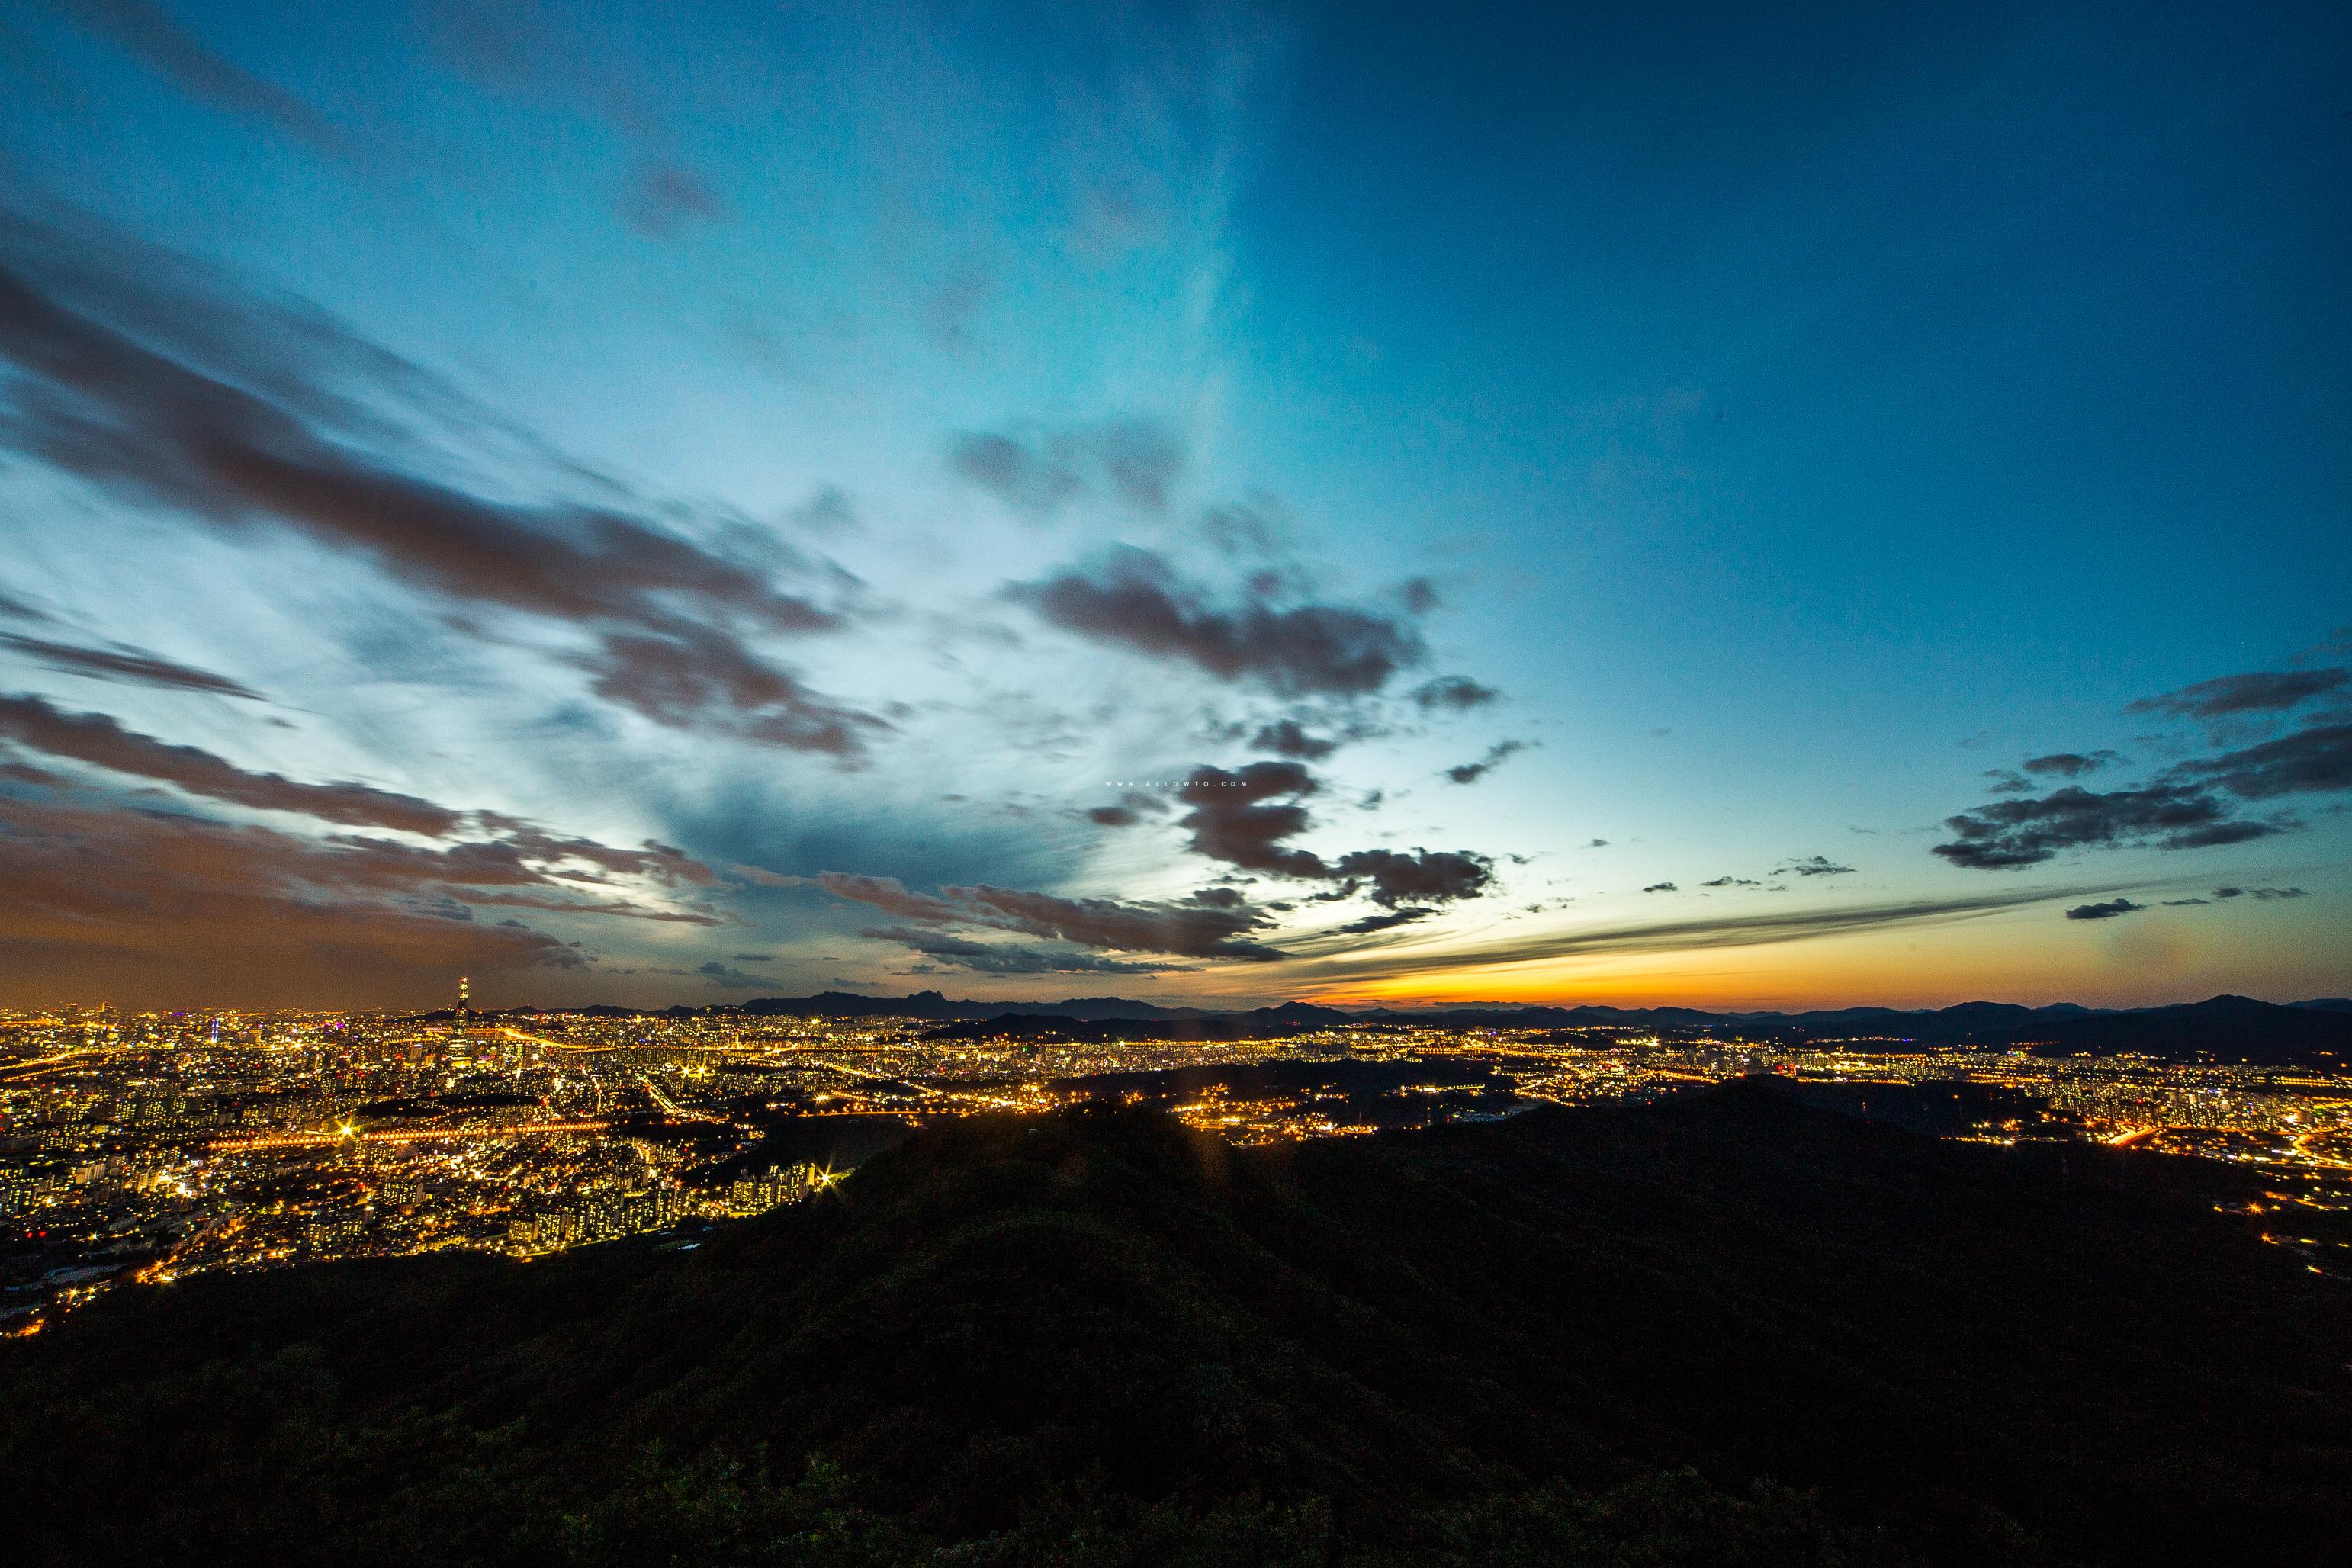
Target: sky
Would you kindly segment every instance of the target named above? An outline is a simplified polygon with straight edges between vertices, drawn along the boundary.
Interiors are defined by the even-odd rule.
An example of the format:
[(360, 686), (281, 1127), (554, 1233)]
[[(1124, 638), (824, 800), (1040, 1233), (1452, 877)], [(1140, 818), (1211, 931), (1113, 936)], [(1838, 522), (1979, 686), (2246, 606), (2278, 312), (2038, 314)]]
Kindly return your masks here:
[(2234, 992), (2283, 1001), (2352, 993), (2352, 21), (2342, 5), (674, 5), (434, 0), (362, 7), (72, 0), (0, 14), (0, 1005), (425, 1006), (470, 982), (479, 1005), (706, 1004), (826, 991), (1178, 1003), (1556, 1001), (1760, 1009), (1993, 999), (2135, 1006)]

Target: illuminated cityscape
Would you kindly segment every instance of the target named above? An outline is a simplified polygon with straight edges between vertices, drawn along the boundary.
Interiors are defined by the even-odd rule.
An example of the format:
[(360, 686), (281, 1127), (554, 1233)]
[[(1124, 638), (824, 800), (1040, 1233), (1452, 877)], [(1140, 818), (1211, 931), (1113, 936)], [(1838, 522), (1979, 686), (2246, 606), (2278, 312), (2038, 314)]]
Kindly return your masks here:
[(493, 1018), (470, 1014), (429, 1016), (299, 1012), (122, 1014), (104, 1006), (0, 1014), (0, 1215), (6, 1222), (6, 1323), (20, 1333), (112, 1286), (317, 1262), (467, 1248), (526, 1258), (641, 1233), (672, 1232), (803, 1200), (849, 1174), (807, 1151), (873, 1151), (934, 1120), (1105, 1101), (1153, 1104), (1239, 1145), (1503, 1119), (1536, 1105), (1639, 1105), (1754, 1073), (1775, 1074), (1817, 1102), (1947, 1137), (1996, 1144), (2091, 1142), (2234, 1167), (2268, 1184), (2264, 1239), (2302, 1252), (2314, 1271), (2352, 1279), (2352, 1074), (1966, 1048), (1914, 1049), (1881, 1037), (1789, 1047), (1687, 1031), (1347, 1025), (1217, 1042), (1121, 1037), (1117, 1024), (1081, 1030), (1089, 1039), (1000, 1038), (921, 1018), (552, 1014)]

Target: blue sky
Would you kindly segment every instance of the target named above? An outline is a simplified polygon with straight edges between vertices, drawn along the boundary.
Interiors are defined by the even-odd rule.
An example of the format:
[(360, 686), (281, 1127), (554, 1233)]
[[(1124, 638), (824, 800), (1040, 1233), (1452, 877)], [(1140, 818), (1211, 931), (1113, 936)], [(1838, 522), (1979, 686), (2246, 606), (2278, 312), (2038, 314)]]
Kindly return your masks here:
[(843, 987), (1010, 995), (1574, 997), (1747, 1005), (2341, 994), (2351, 987), (2350, 636), (2352, 26), (2337, 7), (1537, 8), (419, 5), (354, 11), (83, 0), (0, 23), (1, 268), (16, 291), (0, 326), (0, 851), (20, 873), (0, 901), (0, 1001), (403, 1003), (469, 972), (488, 1001), (705, 1002)]

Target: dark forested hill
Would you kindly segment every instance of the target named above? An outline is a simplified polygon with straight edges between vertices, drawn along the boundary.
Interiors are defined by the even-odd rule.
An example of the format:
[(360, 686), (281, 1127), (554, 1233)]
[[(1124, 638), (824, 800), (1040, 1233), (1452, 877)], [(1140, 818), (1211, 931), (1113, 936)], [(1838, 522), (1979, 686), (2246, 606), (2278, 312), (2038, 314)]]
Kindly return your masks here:
[(0, 1476), (16, 1562), (571, 1563), (1591, 1563), (1610, 1564), (2325, 1561), (2352, 1536), (2352, 1300), (2179, 1184), (2189, 1163), (2111, 1151), (1944, 1144), (1810, 1109), (1754, 1083), (1646, 1110), (1532, 1112), (1500, 1123), (1240, 1151), (1139, 1111), (932, 1126), (816, 1203), (715, 1230), (694, 1250), (644, 1239), (528, 1264), (446, 1257), (189, 1282), (111, 1297), (0, 1357)]
[(2091, 1015), (2061, 1021), (2058, 1025), (2011, 1031), (2012, 1038), (2049, 1042), (2036, 1048), (2096, 1055), (2135, 1052), (2166, 1059), (2193, 1060), (2201, 1057), (2224, 1061), (2335, 1068), (2352, 1058), (2352, 1016), (2315, 1005), (2279, 1006), (2242, 996), (2223, 995), (2199, 1002), (2118, 1014)]

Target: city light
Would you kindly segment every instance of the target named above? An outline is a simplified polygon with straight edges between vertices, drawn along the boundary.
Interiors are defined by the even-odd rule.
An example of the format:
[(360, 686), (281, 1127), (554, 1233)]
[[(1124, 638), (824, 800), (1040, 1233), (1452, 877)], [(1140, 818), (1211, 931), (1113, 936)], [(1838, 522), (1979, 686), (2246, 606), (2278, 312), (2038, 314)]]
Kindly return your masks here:
[(1541, 1106), (1648, 1104), (1761, 1071), (1824, 1103), (1952, 1138), (1998, 1144), (2091, 1144), (2136, 1157), (2190, 1156), (2270, 1173), (2285, 1202), (2336, 1226), (2285, 1239), (2324, 1272), (2344, 1268), (2352, 1154), (2352, 1078), (2303, 1068), (2169, 1064), (2141, 1057), (2040, 1057), (2022, 1049), (1928, 1048), (1871, 1037), (1792, 1044), (1685, 1030), (1346, 1024), (1223, 1040), (992, 1036), (922, 1018), (549, 1014), (499, 1020), (459, 1011), (438, 1022), (372, 1013), (241, 1012), (122, 1015), (100, 1007), (0, 1015), (0, 1215), (16, 1241), (9, 1331), (22, 1332), (111, 1287), (355, 1257), (469, 1248), (520, 1258), (801, 1203), (848, 1179), (856, 1158), (944, 1117), (1040, 1114), (1082, 1103), (1150, 1105), (1234, 1144), (1366, 1136), (1394, 1129), (1505, 1120)]

